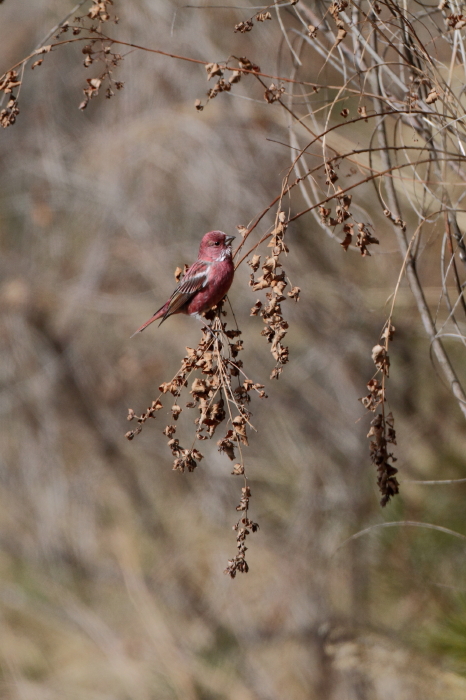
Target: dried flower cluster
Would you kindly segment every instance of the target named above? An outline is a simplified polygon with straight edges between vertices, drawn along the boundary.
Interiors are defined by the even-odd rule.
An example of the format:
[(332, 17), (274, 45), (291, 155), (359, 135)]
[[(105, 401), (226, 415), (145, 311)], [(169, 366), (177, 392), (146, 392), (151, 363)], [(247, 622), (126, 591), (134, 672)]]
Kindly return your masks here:
[(340, 16), (340, 13), (344, 11), (348, 6), (347, 0), (341, 0), (332, 3), (329, 8), (328, 12), (332, 17), (334, 21), (337, 28), (337, 32), (333, 48), (339, 45), (347, 35), (347, 31), (345, 25)]
[(235, 32), (244, 33), (250, 32), (253, 28), (254, 24), (254, 19), (258, 22), (263, 22), (267, 20), (272, 20), (272, 16), (267, 7), (265, 11), (261, 10), (259, 11), (249, 19), (236, 24), (234, 30)]
[[(340, 244), (346, 252), (353, 242), (354, 231), (355, 225), (357, 229), (356, 245), (363, 257), (371, 255), (368, 246), (379, 244), (379, 240), (370, 232), (369, 228), (370, 224), (355, 221), (351, 222), (347, 221), (352, 215), (350, 211), (350, 207), (352, 200), (352, 196), (347, 194), (340, 194), (342, 188), (337, 188), (335, 197), (338, 203), (335, 209), (335, 216), (331, 216), (331, 208), (323, 206), (319, 206), (319, 212), (321, 223), (326, 226), (334, 228), (339, 225), (343, 224), (342, 231), (344, 238)], [(327, 164), (326, 170), (327, 176), (326, 184), (333, 184), (338, 178), (334, 170), (331, 165)]]
[(280, 8), (281, 6), (292, 5), (296, 5), (299, 0), (292, 0), (289, 2), (275, 3), (261, 9), (247, 20), (242, 21), (236, 24), (234, 28), (234, 32), (245, 33), (250, 32), (254, 26), (254, 20), (260, 23), (273, 19), (269, 9), (274, 8)]
[[(69, 33), (76, 38), (84, 32), (83, 41), (87, 42), (81, 51), (85, 56), (83, 64), (86, 69), (95, 64), (100, 65), (101, 69), (97, 76), (87, 79), (87, 86), (83, 89), (84, 97), (79, 106), (81, 110), (86, 108), (90, 100), (98, 95), (101, 89), (105, 87), (105, 97), (110, 98), (115, 94), (114, 89), (119, 90), (123, 88), (123, 82), (114, 80), (113, 72), (122, 60), (122, 56), (118, 53), (112, 51), (113, 40), (106, 38), (103, 34), (104, 25), (109, 22), (118, 23), (119, 18), (110, 14), (110, 8), (114, 0), (92, 0), (92, 4), (86, 14), (74, 17), (74, 22), (65, 21), (60, 24), (55, 39), (59, 39)], [(22, 81), (17, 71), (13, 69), (0, 76), (0, 93), (9, 98), (5, 108), (0, 111), (0, 124), (4, 127), (14, 124), (19, 113), (18, 98), (14, 95), (13, 90), (19, 90)], [(29, 60), (38, 55), (49, 53), (54, 47), (53, 43), (39, 48), (22, 61), (23, 72)], [(31, 65), (32, 70), (42, 65), (43, 58), (35, 60)], [(68, 43), (62, 41), (57, 46)], [(70, 39), (70, 43), (78, 39)]]
[(17, 71), (16, 70), (9, 71), (0, 78), (0, 91), (8, 98), (7, 106), (0, 111), (0, 125), (5, 128), (15, 123), (16, 117), (19, 113), (18, 101), (13, 92), (13, 90), (18, 89), (21, 85), (21, 80), (19, 80)]
[[(211, 440), (220, 425), (225, 424), (226, 432), (217, 442), (218, 450), (232, 461), (239, 460), (234, 466), (231, 474), (244, 476), (241, 501), (236, 510), (242, 515), (233, 528), (237, 533), (237, 554), (228, 563), (227, 572), (232, 578), (238, 572), (248, 572), (248, 567), (245, 557), (247, 536), (258, 529), (258, 525), (249, 519), (248, 512), (251, 493), (246, 474), (242, 448), (248, 445), (247, 427), (251, 427), (250, 395), (253, 391), (261, 398), (266, 398), (263, 385), (253, 382), (243, 370), (243, 362), (238, 356), (243, 349), (240, 329), (227, 329), (227, 324), (220, 319), (225, 313), (220, 305), (206, 314), (206, 318), (210, 323), (204, 330), (197, 348), (188, 348), (179, 370), (171, 380), (160, 385), (160, 395), (142, 415), (137, 415), (129, 408), (128, 421), (137, 420), (138, 426), (125, 434), (130, 441), (140, 433), (145, 422), (150, 418), (154, 419), (163, 406), (161, 399), (165, 395), (172, 395), (175, 401), (169, 411), (174, 422), (166, 425), (162, 432), (168, 439), (168, 446), (174, 458), (173, 470), (182, 472), (194, 470), (203, 456), (195, 446), (196, 441)], [(194, 439), (191, 447), (183, 448), (175, 436), (177, 431), (176, 423), (184, 409), (196, 411)], [(191, 397), (182, 409), (180, 405), (180, 397), (186, 388)]]
[[(0, 112), (0, 125), (4, 128), (14, 124), (19, 113), (18, 99), (19, 93), (22, 83), (22, 79), (16, 69), (12, 69), (0, 76), (0, 105), (4, 103), (5, 99), (8, 100), (6, 106)], [(39, 55), (48, 53), (52, 50), (52, 45), (48, 45), (41, 47), (32, 53), (29, 58)], [(42, 64), (43, 59), (38, 59), (31, 65), (31, 69), (34, 69)], [(26, 59), (23, 63), (23, 74), (26, 63)], [(15, 96), (14, 91), (18, 94)]]
[[(273, 229), (268, 247), (272, 248), (272, 254), (267, 256), (261, 266), (261, 256), (256, 254), (247, 262), (252, 270), (249, 284), (254, 292), (266, 289), (271, 289), (266, 295), (267, 302), (265, 306), (259, 299), (251, 309), (251, 316), (260, 316), (265, 326), (261, 333), (271, 345), (271, 351), (276, 363), (271, 375), (271, 379), (278, 379), (285, 365), (289, 359), (289, 349), (281, 343), (289, 328), (288, 322), (283, 318), (281, 303), (287, 299), (283, 293), (288, 283), (280, 259), (281, 254), (289, 251), (283, 239), (287, 228), (286, 213), (280, 210), (277, 215), (275, 228)], [(299, 299), (300, 287), (292, 287), (287, 296), (297, 302)], [(263, 274), (256, 280), (254, 274), (258, 269), (260, 265)]]
[[(251, 73), (255, 73), (260, 72), (260, 68), (245, 57), (240, 57), (237, 61), (237, 66), (232, 67), (228, 65), (229, 61), (221, 64), (215, 62), (205, 64), (205, 68), (208, 82), (212, 77), (218, 77), (218, 79), (213, 87), (208, 90), (207, 95), (208, 99), (207, 102), (213, 99), (219, 94), (223, 92), (230, 92), (232, 86), (240, 81), (242, 76)], [(195, 106), (198, 111), (202, 111), (207, 105), (202, 103), (198, 98), (195, 102)], [(228, 78), (223, 77), (225, 72), (229, 72)]]
[(83, 30), (91, 37), (88, 43), (81, 49), (85, 57), (83, 63), (84, 67), (88, 68), (94, 64), (100, 66), (99, 74), (92, 78), (87, 79), (87, 87), (83, 89), (84, 98), (78, 107), (83, 111), (91, 100), (99, 94), (101, 88), (105, 88), (105, 96), (109, 99), (115, 94), (114, 89), (118, 90), (122, 89), (124, 84), (120, 81), (114, 80), (113, 73), (123, 59), (120, 54), (112, 51), (112, 41), (104, 38), (102, 34), (105, 24), (109, 22), (118, 23), (119, 17), (110, 15), (110, 6), (113, 5), (113, 0), (92, 0), (92, 5), (86, 14), (74, 17), (74, 25), (65, 22), (60, 28), (57, 38), (71, 30), (73, 36), (79, 36)]
[(265, 89), (264, 99), (270, 104), (279, 100), (285, 91), (285, 87), (282, 85), (278, 87), (272, 82), (269, 87)]
[(388, 351), (388, 344), (393, 338), (395, 330), (389, 318), (385, 326), (378, 344), (372, 348), (372, 358), (377, 370), (376, 375), (366, 384), (370, 394), (360, 399), (365, 408), (376, 415), (371, 421), (371, 427), (367, 437), (371, 438), (370, 447), (370, 458), (377, 470), (377, 483), (382, 497), (380, 502), (383, 508), (390, 501), (391, 497), (399, 493), (399, 484), (396, 476), (398, 469), (392, 465), (396, 460), (393, 453), (389, 452), (389, 445), (396, 445), (396, 435), (394, 427), (394, 419), (392, 413), (386, 414), (385, 410), (386, 394), (386, 380), (389, 375), (390, 361)]

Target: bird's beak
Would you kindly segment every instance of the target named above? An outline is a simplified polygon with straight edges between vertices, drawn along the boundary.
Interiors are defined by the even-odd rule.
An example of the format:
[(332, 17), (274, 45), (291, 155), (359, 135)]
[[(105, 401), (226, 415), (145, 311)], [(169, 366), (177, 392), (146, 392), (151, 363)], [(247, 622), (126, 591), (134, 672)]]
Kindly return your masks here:
[(230, 246), (235, 238), (235, 236), (229, 235), (231, 236), (226, 236), (225, 240), (225, 244), (228, 246)]

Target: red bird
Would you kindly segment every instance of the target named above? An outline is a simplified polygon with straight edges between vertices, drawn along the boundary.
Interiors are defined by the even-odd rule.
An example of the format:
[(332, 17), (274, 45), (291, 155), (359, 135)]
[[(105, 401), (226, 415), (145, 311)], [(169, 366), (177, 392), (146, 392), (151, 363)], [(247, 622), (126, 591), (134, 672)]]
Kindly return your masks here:
[(202, 320), (201, 314), (209, 310), (223, 299), (227, 293), (233, 281), (234, 271), (231, 246), (234, 236), (228, 236), (220, 231), (212, 231), (205, 234), (201, 241), (197, 260), (189, 267), (184, 276), (168, 301), (147, 321), (134, 333), (132, 337), (143, 330), (154, 321), (160, 318), (162, 323), (173, 314), (184, 313)]

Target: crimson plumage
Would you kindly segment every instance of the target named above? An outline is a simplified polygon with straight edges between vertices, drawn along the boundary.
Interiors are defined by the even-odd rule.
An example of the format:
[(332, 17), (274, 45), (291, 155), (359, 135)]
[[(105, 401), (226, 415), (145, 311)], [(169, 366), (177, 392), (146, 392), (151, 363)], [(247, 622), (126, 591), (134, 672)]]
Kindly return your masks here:
[(161, 323), (174, 314), (183, 313), (197, 317), (219, 303), (227, 293), (233, 281), (234, 271), (231, 246), (234, 236), (228, 236), (220, 231), (212, 231), (205, 234), (201, 241), (197, 260), (191, 265), (167, 302), (147, 321), (134, 333), (132, 337), (143, 330), (154, 321), (161, 318)]

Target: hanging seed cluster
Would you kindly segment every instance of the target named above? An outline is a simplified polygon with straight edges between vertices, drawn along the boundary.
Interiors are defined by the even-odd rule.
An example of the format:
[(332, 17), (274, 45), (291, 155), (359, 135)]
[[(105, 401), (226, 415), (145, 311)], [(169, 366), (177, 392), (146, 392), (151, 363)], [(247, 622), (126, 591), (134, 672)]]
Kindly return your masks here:
[[(236, 507), (241, 516), (233, 528), (237, 534), (237, 554), (229, 561), (226, 571), (233, 578), (238, 571), (244, 573), (249, 570), (245, 557), (247, 548), (245, 544), (247, 536), (258, 529), (258, 525), (249, 519), (248, 512), (251, 493), (246, 476), (243, 454), (243, 448), (248, 446), (248, 431), (251, 415), (250, 407), (252, 392), (265, 399), (264, 386), (253, 381), (246, 375), (239, 355), (243, 349), (240, 329), (228, 329), (226, 322), (222, 321), (222, 304), (207, 313), (206, 318), (211, 324), (205, 328), (196, 349), (187, 347), (179, 370), (173, 378), (159, 386), (160, 395), (143, 414), (137, 415), (132, 408), (128, 411), (128, 421), (137, 420), (137, 427), (126, 433), (126, 438), (131, 441), (141, 432), (145, 423), (150, 419), (155, 419), (163, 408), (163, 397), (171, 397), (174, 402), (169, 409), (171, 421), (162, 429), (162, 433), (167, 439), (167, 445), (173, 457), (173, 471), (192, 472), (204, 457), (195, 444), (212, 439), (223, 424), (225, 432), (217, 441), (217, 449), (232, 461), (238, 460), (233, 467), (232, 475), (243, 477), (244, 483), (240, 504)], [(184, 411), (195, 411), (193, 443), (184, 448), (177, 437), (177, 422)], [(182, 270), (178, 268), (175, 274), (179, 277)], [(189, 399), (182, 404), (182, 395)]]
[(344, 11), (348, 6), (347, 0), (341, 0), (331, 4), (328, 11), (330, 16), (332, 17), (335, 23), (337, 30), (336, 34), (335, 41), (333, 48), (335, 48), (344, 40), (347, 35), (347, 31), (344, 23), (339, 14)]
[(19, 80), (17, 71), (11, 70), (4, 74), (0, 79), (0, 92), (7, 97), (8, 101), (5, 108), (0, 111), (0, 125), (4, 128), (14, 124), (19, 113), (18, 100), (13, 91), (18, 89), (21, 85), (21, 80)]
[(271, 104), (279, 100), (285, 91), (285, 87), (283, 85), (277, 86), (272, 82), (269, 87), (265, 89), (264, 95), (264, 99), (270, 104)]
[(372, 358), (377, 370), (376, 375), (368, 382), (367, 387), (369, 391), (368, 395), (360, 399), (364, 407), (369, 411), (376, 414), (371, 421), (371, 426), (367, 437), (371, 440), (369, 450), (371, 462), (375, 465), (377, 472), (377, 484), (382, 497), (380, 502), (382, 507), (386, 506), (392, 497), (399, 493), (399, 483), (396, 477), (398, 470), (394, 465), (396, 458), (389, 450), (389, 445), (396, 445), (396, 435), (393, 416), (391, 412), (386, 414), (385, 410), (386, 394), (386, 381), (389, 376), (390, 360), (388, 352), (388, 344), (393, 338), (395, 330), (389, 318), (381, 335), (379, 343), (372, 348)]
[[(335, 197), (338, 203), (335, 208), (335, 216), (332, 216), (332, 212), (331, 208), (321, 205), (319, 209), (320, 220), (323, 225), (334, 228), (342, 224), (342, 230), (344, 237), (340, 244), (346, 252), (351, 244), (352, 246), (356, 228), (356, 239), (355, 244), (363, 257), (371, 255), (368, 245), (378, 245), (379, 241), (371, 232), (369, 228), (370, 224), (355, 221), (350, 209), (352, 199), (352, 195), (346, 194), (338, 194), (342, 191), (338, 186)], [(327, 162), (325, 170), (327, 185), (332, 185), (338, 180), (338, 176), (332, 164)], [(353, 218), (353, 222), (348, 220)]]
[(291, 2), (285, 2), (272, 4), (264, 8), (262, 8), (248, 19), (236, 24), (234, 28), (235, 33), (237, 32), (245, 34), (251, 31), (254, 26), (254, 21), (261, 23), (268, 20), (272, 20), (272, 16), (269, 10), (270, 8), (297, 4), (299, 0), (291, 0)]
[(112, 42), (101, 37), (105, 24), (110, 22), (117, 24), (120, 18), (110, 14), (110, 6), (113, 5), (113, 0), (93, 0), (92, 6), (85, 15), (75, 17), (73, 27), (66, 23), (62, 25), (60, 33), (67, 33), (70, 29), (74, 36), (79, 35), (84, 29), (87, 35), (96, 35), (81, 49), (84, 56), (83, 64), (86, 69), (94, 66), (98, 68), (98, 74), (86, 80), (88, 86), (83, 89), (84, 98), (79, 105), (80, 110), (86, 109), (90, 100), (98, 96), (101, 90), (105, 92), (105, 96), (108, 100), (115, 95), (115, 90), (120, 90), (125, 86), (123, 82), (114, 79), (114, 71), (123, 59), (120, 54), (112, 51)]
[[(260, 255), (253, 255), (247, 264), (252, 268), (249, 284), (254, 292), (266, 289), (271, 289), (266, 295), (267, 304), (258, 299), (250, 311), (251, 316), (260, 316), (265, 324), (261, 333), (271, 345), (271, 353), (277, 363), (271, 374), (271, 379), (278, 379), (285, 365), (289, 360), (289, 349), (282, 342), (288, 331), (289, 324), (283, 317), (281, 305), (287, 298), (283, 292), (287, 286), (288, 282), (279, 257), (289, 251), (283, 239), (287, 228), (286, 213), (280, 210), (277, 215), (276, 222), (268, 247), (272, 248), (271, 255), (266, 256), (262, 264)], [(297, 302), (299, 299), (300, 287), (293, 287), (286, 295)], [(261, 265), (262, 275), (256, 279), (255, 274)]]
[[(18, 104), (18, 96), (22, 81), (17, 70), (13, 69), (6, 72), (0, 78), (0, 107), (6, 101), (6, 106), (0, 110), (0, 126), (6, 128), (12, 125), (16, 122), (16, 118), (20, 112)], [(52, 48), (52, 44), (38, 48), (31, 56), (49, 53)], [(43, 59), (38, 59), (31, 64), (31, 69), (34, 69), (42, 64)], [(27, 62), (24, 62), (24, 68)]]
[[(122, 90), (124, 83), (114, 79), (114, 71), (123, 59), (120, 54), (112, 51), (113, 41), (102, 36), (105, 24), (110, 23), (118, 24), (119, 18), (110, 14), (110, 8), (113, 4), (113, 0), (92, 0), (91, 6), (86, 14), (74, 17), (73, 23), (66, 21), (61, 24), (54, 39), (61, 39), (67, 34), (77, 38), (83, 31), (90, 40), (82, 47), (82, 52), (85, 56), (83, 64), (86, 69), (94, 65), (99, 68), (98, 73), (93, 77), (87, 79), (87, 85), (83, 90), (84, 98), (79, 105), (79, 110), (84, 110), (90, 101), (103, 91), (107, 99), (115, 96), (115, 90)], [(0, 112), (0, 126), (5, 127), (14, 124), (19, 113), (18, 100), (13, 91), (19, 89), (22, 82), (16, 70), (11, 70), (0, 76), (0, 94), (3, 92), (1, 104), (8, 95), (8, 101), (6, 105)], [(50, 53), (54, 45), (50, 44), (39, 48), (29, 57), (23, 61), (23, 68), (25, 68), (29, 60), (37, 55)], [(31, 66), (32, 70), (42, 65), (44, 58), (34, 60)]]
[[(208, 82), (214, 77), (218, 78), (213, 87), (208, 90), (207, 95), (207, 101), (204, 105), (200, 99), (195, 99), (195, 106), (198, 111), (203, 111), (209, 101), (213, 99), (219, 94), (223, 92), (230, 92), (233, 85), (239, 82), (242, 77), (254, 73), (260, 72), (260, 67), (254, 64), (245, 57), (237, 59), (237, 65), (233, 66), (229, 66), (229, 61), (221, 64), (214, 62), (205, 64)], [(229, 77), (224, 77), (227, 72)]]

